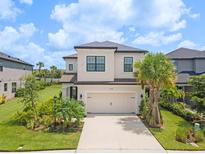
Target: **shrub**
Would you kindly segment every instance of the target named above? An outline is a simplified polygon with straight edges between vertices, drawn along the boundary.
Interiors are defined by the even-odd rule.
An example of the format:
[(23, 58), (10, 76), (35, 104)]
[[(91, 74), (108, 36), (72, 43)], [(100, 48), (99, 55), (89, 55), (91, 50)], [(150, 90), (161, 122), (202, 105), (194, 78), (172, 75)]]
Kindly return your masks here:
[(194, 133), (195, 141), (196, 142), (202, 142), (204, 139), (204, 132), (202, 131), (197, 131)]
[(149, 110), (148, 103), (148, 98), (146, 94), (141, 101), (139, 108), (139, 113), (145, 118)]
[(186, 95), (185, 94), (182, 90), (178, 89), (175, 87), (173, 88), (163, 88), (160, 90), (161, 100), (170, 102), (174, 102), (178, 99), (182, 98)]
[(193, 96), (191, 99), (191, 101), (193, 105), (192, 107), (196, 109), (197, 111), (197, 112), (201, 113), (205, 113), (205, 98), (201, 98), (196, 96)]
[(37, 110), (39, 121), (40, 124), (46, 126), (44, 127), (49, 127), (53, 122), (53, 99), (51, 99), (47, 101), (42, 103), (38, 106), (37, 105)]
[(191, 121), (195, 120), (193, 119), (198, 119), (200, 116), (196, 113), (190, 111), (186, 109), (185, 105), (183, 104), (185, 103), (178, 102), (174, 103), (170, 103), (165, 101), (161, 101), (160, 104), (160, 106), (168, 110), (169, 111), (170, 111), (179, 116), (180, 116), (186, 120)]
[(45, 88), (47, 85), (46, 81), (41, 80), (37, 80), (36, 82), (37, 90), (41, 90), (45, 89)]
[(0, 105), (5, 103), (6, 101), (6, 97), (3, 93), (1, 96), (0, 94)]
[(42, 115), (40, 119), (39, 118), (39, 123), (44, 126), (47, 127), (48, 127), (53, 123), (53, 119), (51, 115)]
[(176, 140), (180, 142), (187, 143), (189, 134), (189, 132), (187, 128), (181, 128), (181, 127), (177, 129), (176, 132)]
[(40, 117), (44, 115), (52, 115), (53, 113), (53, 99), (49, 99), (49, 100), (39, 104), (37, 107), (38, 116)]
[(21, 112), (17, 112), (14, 116), (15, 121), (16, 123), (24, 126), (29, 129), (34, 129), (35, 125), (34, 116), (34, 114), (32, 110), (25, 110)]
[(15, 94), (15, 97), (23, 97), (24, 96), (25, 88), (18, 88)]
[(185, 143), (190, 142), (197, 142), (195, 143), (202, 142), (204, 139), (204, 132), (202, 131), (198, 131), (194, 132), (192, 128), (189, 128), (181, 127), (177, 129), (176, 132), (176, 139), (177, 141)]
[(80, 122), (84, 117), (85, 115), (84, 108), (81, 102), (73, 99), (69, 100), (71, 99), (60, 99), (58, 102), (56, 110), (56, 114), (58, 119), (63, 119), (65, 125), (69, 126), (73, 121), (71, 120), (74, 120), (74, 122), (78, 127), (80, 123)]

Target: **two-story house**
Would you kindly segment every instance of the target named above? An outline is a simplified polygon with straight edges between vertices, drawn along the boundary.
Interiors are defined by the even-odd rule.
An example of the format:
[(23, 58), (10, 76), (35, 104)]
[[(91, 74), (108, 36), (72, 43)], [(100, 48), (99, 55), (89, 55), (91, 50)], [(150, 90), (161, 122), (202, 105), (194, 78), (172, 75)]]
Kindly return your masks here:
[(7, 98), (8, 99), (9, 99), (15, 96), (15, 91), (16, 93), (17, 88), (21, 87), (23, 83), (22, 79), (27, 75), (32, 74), (33, 67), (34, 66), (17, 58), (11, 56), (4, 53), (0, 52), (0, 95), (4, 94)]
[(108, 41), (102, 42), (93, 42), (73, 47), (77, 53), (75, 54), (63, 57), (66, 63), (66, 73), (62, 76), (61, 80), (62, 84), (62, 93), (64, 97), (73, 98), (80, 100), (84, 102), (87, 113), (138, 113), (138, 107), (140, 103), (142, 96), (144, 92), (141, 88), (141, 86), (136, 80), (134, 75), (134, 71), (133, 64), (135, 61), (142, 60), (144, 56), (148, 51), (112, 42)]
[(181, 87), (185, 90), (183, 91), (190, 91), (191, 89), (187, 82), (190, 76), (193, 75), (199, 75), (205, 73), (205, 51), (201, 51), (192, 49), (184, 48), (179, 48), (167, 54), (167, 55), (173, 62), (176, 68), (177, 74), (177, 78), (176, 82), (177, 86)]

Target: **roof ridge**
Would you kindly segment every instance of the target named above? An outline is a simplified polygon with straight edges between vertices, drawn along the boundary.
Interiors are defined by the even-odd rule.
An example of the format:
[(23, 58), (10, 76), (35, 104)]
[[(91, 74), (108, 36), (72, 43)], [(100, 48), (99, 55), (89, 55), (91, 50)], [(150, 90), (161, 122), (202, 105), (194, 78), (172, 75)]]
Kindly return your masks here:
[(77, 48), (114, 48), (112, 49), (116, 48), (116, 51), (123, 52), (123, 51), (134, 52), (132, 51), (139, 52), (148, 52), (147, 50), (134, 47), (133, 47), (129, 45), (122, 44), (107, 40), (103, 41), (100, 42), (96, 41), (80, 45), (76, 46), (74, 46), (75, 50)]
[(183, 58), (181, 59), (186, 58), (205, 58), (205, 52), (204, 52), (201, 50), (194, 49), (182, 47), (178, 48), (166, 54), (168, 57), (173, 58)]

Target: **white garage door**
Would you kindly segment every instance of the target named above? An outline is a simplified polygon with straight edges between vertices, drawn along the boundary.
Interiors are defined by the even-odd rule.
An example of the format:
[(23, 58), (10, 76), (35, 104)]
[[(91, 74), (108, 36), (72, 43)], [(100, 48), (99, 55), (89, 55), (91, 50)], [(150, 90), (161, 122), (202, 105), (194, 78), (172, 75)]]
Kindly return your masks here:
[(136, 107), (137, 107), (135, 98), (135, 94), (129, 93), (90, 93), (88, 94), (87, 95), (87, 112), (90, 113), (132, 113), (136, 112)]

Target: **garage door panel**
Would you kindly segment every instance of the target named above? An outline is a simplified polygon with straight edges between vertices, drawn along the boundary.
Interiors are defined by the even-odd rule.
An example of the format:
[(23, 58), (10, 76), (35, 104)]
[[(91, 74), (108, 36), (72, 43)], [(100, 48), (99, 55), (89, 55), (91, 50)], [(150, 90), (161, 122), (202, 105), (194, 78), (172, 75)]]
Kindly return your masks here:
[(94, 113), (132, 113), (136, 111), (135, 98), (135, 94), (127, 93), (89, 93), (87, 96), (87, 112)]

